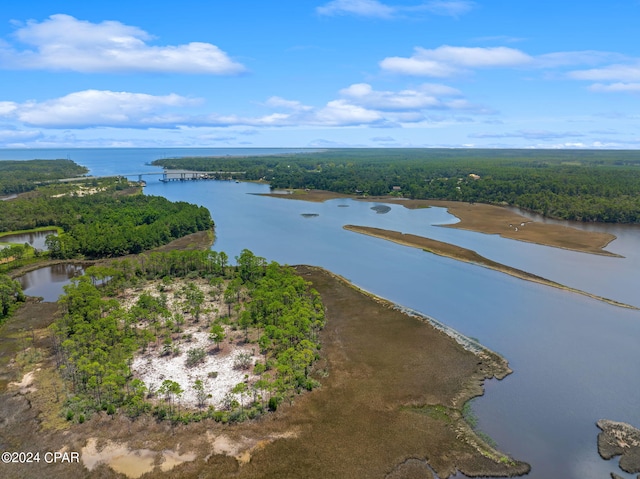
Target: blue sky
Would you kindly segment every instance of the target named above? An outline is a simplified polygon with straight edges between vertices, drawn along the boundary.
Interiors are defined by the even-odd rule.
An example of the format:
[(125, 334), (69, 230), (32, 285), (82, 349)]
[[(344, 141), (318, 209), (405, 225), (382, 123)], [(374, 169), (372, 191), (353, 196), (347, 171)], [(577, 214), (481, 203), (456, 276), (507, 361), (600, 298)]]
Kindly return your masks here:
[(235, 0), (127, 2), (116, 0), (106, 2), (32, 0), (6, 3), (0, 13), (0, 148), (101, 147), (407, 147), (640, 148), (640, 0), (563, 2), (542, 0), (422, 0), (281, 0), (277, 2)]

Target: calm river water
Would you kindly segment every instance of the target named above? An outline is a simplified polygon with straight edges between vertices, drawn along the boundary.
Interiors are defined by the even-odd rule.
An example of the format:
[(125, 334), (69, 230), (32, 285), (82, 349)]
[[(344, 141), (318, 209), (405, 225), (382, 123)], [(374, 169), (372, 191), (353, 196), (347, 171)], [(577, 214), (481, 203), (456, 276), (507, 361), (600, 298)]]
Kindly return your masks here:
[(39, 250), (47, 250), (46, 241), (46, 237), (51, 234), (57, 234), (57, 230), (47, 230), (45, 231), (40, 231), (8, 235), (0, 237), (0, 241), (9, 243), (22, 244), (28, 243), (32, 247)]
[[(270, 191), (266, 185), (207, 181), (163, 184), (150, 175), (145, 193), (203, 205), (209, 208), (216, 223), (216, 248), (234, 257), (245, 247), (268, 259), (289, 264), (305, 263), (322, 266), (351, 280), (356, 285), (392, 301), (424, 313), (479, 341), (507, 358), (514, 373), (503, 380), (486, 382), (486, 395), (472, 402), (482, 430), (495, 439), (500, 449), (532, 465), (531, 478), (605, 479), (613, 472), (627, 478), (614, 461), (603, 461), (596, 452), (597, 420), (603, 418), (628, 422), (640, 428), (640, 347), (640, 312), (612, 306), (589, 298), (521, 280), (491, 270), (431, 255), (418, 250), (342, 230), (344, 224), (366, 225), (422, 235), (470, 248), (489, 258), (601, 296), (640, 306), (640, 227), (598, 226), (619, 236), (607, 249), (625, 257), (616, 258), (583, 254), (437, 226), (457, 221), (441, 208), (410, 210), (394, 205), (383, 215), (371, 209), (376, 204), (337, 199), (318, 204), (255, 195)], [(0, 159), (67, 158), (89, 167), (92, 174), (131, 174), (157, 170), (144, 163), (166, 156), (209, 155), (236, 155), (266, 153), (270, 150), (164, 150), (104, 149), (100, 150), (0, 150)]]

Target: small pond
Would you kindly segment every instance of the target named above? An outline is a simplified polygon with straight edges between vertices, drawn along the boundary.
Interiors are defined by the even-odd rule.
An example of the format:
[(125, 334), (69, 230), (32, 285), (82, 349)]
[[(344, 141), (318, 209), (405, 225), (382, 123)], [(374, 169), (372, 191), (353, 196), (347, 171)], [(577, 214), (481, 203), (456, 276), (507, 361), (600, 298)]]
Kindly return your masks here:
[(42, 231), (36, 231), (32, 232), (7, 235), (0, 237), (0, 242), (7, 243), (23, 244), (27, 243), (34, 248), (41, 251), (46, 251), (47, 249), (45, 242), (47, 236), (51, 234), (57, 234), (57, 230), (46, 230)]
[(64, 293), (63, 287), (71, 282), (72, 278), (83, 274), (84, 269), (81, 265), (67, 264), (60, 264), (41, 268), (27, 273), (18, 279), (26, 295), (37, 297), (42, 297), (44, 301), (51, 302), (57, 301), (59, 296)]

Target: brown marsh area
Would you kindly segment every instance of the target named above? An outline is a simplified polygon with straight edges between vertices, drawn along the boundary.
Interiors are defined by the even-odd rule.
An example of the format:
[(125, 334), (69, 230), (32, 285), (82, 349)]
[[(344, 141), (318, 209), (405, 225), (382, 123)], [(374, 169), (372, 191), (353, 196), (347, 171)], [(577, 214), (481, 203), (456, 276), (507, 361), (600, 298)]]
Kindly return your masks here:
[[(322, 385), (318, 390), (295, 397), (292, 404), (284, 404), (278, 411), (253, 421), (228, 426), (208, 420), (187, 425), (158, 422), (149, 417), (130, 421), (126, 416), (97, 414), (83, 424), (70, 425), (62, 419), (54, 420), (53, 410), (42, 412), (46, 404), (61, 405), (63, 386), (53, 381), (44, 328), (34, 331), (42, 357), (37, 364), (23, 365), (22, 373), (34, 372), (29, 388), (9, 388), (1, 397), (0, 420), (4, 450), (58, 451), (81, 452), (90, 473), (82, 463), (53, 465), (41, 463), (0, 465), (4, 478), (124, 477), (115, 471), (135, 477), (213, 478), (396, 478), (403, 477), (444, 478), (459, 470), (470, 476), (501, 476), (525, 474), (530, 466), (507, 457), (482, 441), (463, 420), (462, 407), (467, 400), (482, 393), (482, 380), (510, 373), (505, 360), (487, 350), (477, 355), (465, 349), (450, 337), (418, 318), (408, 316), (386, 302), (358, 290), (345, 281), (321, 269), (298, 266), (298, 272), (311, 282), (321, 295), (327, 311), (327, 325), (322, 333), (323, 357), (315, 372)], [(26, 321), (31, 315), (28, 304), (13, 320)], [(121, 462), (123, 450), (139, 460)]]
[(374, 201), (401, 205), (409, 209), (427, 208), (432, 206), (447, 208), (448, 212), (458, 218), (460, 222), (450, 225), (442, 226), (490, 234), (497, 234), (506, 238), (587, 253), (611, 256), (619, 256), (603, 249), (617, 237), (608, 233), (586, 231), (571, 227), (554, 224), (535, 222), (504, 207), (500, 206), (476, 203), (436, 200), (416, 200), (393, 197), (359, 197), (319, 190), (304, 191), (300, 190), (291, 190), (289, 194), (270, 193), (263, 196), (318, 202), (339, 198), (350, 198), (362, 201)]

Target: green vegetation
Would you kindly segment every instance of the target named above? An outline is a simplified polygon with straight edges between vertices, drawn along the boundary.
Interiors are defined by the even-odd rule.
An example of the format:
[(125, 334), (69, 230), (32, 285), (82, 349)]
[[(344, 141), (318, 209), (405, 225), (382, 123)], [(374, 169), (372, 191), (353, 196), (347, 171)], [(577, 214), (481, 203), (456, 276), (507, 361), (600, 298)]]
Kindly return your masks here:
[(88, 169), (77, 164), (70, 160), (41, 160), (19, 161), (0, 161), (0, 196), (21, 193), (34, 190), (38, 183), (55, 180), (80, 176), (87, 173)]
[[(488, 435), (479, 429), (478, 418), (473, 410), (472, 405), (472, 399), (464, 404), (462, 411), (463, 418), (472, 429), (476, 435), (492, 448), (497, 448), (497, 445), (493, 439)], [(505, 459), (510, 460), (503, 455), (500, 459), (502, 463)]]
[(25, 196), (3, 203), (0, 209), (0, 230), (5, 231), (21, 230), (47, 226), (62, 228), (63, 232), (46, 240), (50, 258), (65, 259), (82, 257), (89, 258), (111, 257), (140, 252), (166, 244), (173, 240), (195, 232), (210, 229), (213, 225), (209, 211), (205, 208), (182, 202), (171, 202), (165, 198), (138, 194), (122, 194), (130, 187), (126, 179), (93, 179), (82, 185), (52, 185), (39, 188)]
[(0, 274), (0, 324), (10, 315), (14, 308), (19, 302), (23, 302), (25, 299), (22, 289), (18, 281), (13, 280), (4, 274)]
[(336, 149), (316, 153), (230, 158), (188, 158), (155, 160), (154, 164), (169, 168), (193, 169), (200, 171), (246, 171), (243, 179), (268, 181), (273, 188), (305, 188), (326, 190), (344, 194), (395, 195), (417, 199), (438, 199), (511, 205), (552, 217), (570, 220), (627, 223), (640, 223), (640, 151), (565, 150), (475, 150), (453, 149)]
[[(53, 325), (55, 357), (61, 374), (70, 387), (64, 414), (71, 421), (99, 409), (112, 414), (119, 410), (133, 417), (150, 411), (159, 418), (187, 422), (209, 417), (221, 421), (238, 421), (258, 416), (299, 392), (313, 388), (318, 384), (311, 376), (312, 365), (319, 355), (318, 333), (324, 324), (324, 309), (317, 292), (290, 268), (270, 263), (244, 249), (233, 266), (228, 266), (226, 254), (213, 251), (177, 251), (139, 255), (136, 259), (113, 260), (109, 266), (94, 266), (65, 289), (66, 294), (59, 300), (65, 315)], [(208, 352), (219, 351), (226, 331), (243, 330), (244, 343), (254, 343), (261, 354), (261, 360), (254, 363), (249, 355), (236, 357), (240, 369), (253, 369), (252, 380), (248, 375), (230, 391), (224, 407), (217, 410), (211, 404), (205, 411), (180, 410), (181, 386), (168, 378), (158, 387), (135, 378), (131, 369), (134, 355), (144, 352), (158, 356), (182, 354), (174, 348), (175, 341), (183, 335), (188, 325), (211, 333), (211, 350), (193, 347), (186, 351), (186, 367), (192, 367), (203, 361)], [(219, 300), (224, 296), (231, 306), (222, 313), (205, 307), (207, 297)], [(206, 402), (207, 393), (203, 380), (192, 385), (202, 410)], [(122, 299), (125, 289), (133, 287), (141, 292), (130, 307)], [(154, 280), (156, 291), (144, 289)]]

